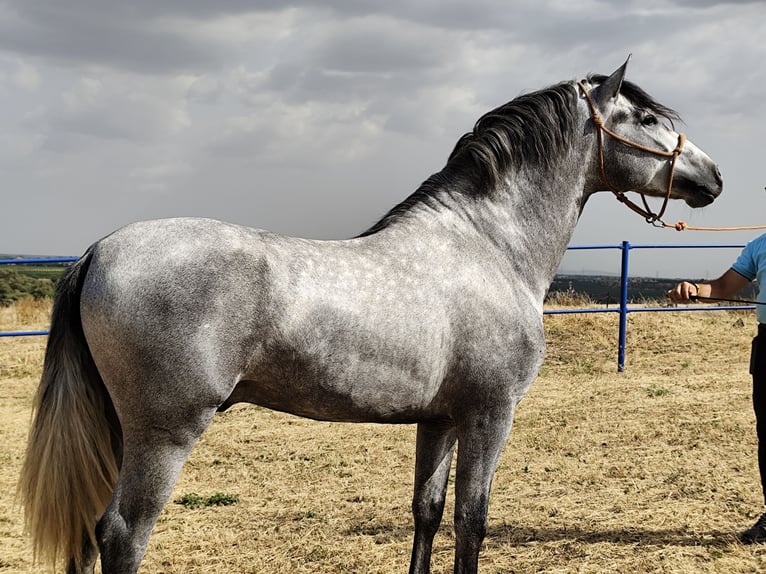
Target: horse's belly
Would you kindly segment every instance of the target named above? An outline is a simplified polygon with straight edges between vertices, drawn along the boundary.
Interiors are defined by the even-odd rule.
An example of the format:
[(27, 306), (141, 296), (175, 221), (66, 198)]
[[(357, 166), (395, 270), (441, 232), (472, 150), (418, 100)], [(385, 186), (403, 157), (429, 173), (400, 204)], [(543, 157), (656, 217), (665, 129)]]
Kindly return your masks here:
[(437, 398), (439, 394), (439, 382), (436, 377), (426, 378), (415, 378), (411, 374), (384, 368), (357, 370), (353, 379), (346, 376), (349, 365), (345, 365), (346, 369), (334, 374), (313, 369), (303, 372), (299, 368), (290, 373), (283, 370), (281, 377), (256, 377), (240, 381), (225, 404), (226, 407), (238, 402), (247, 402), (280, 411), (318, 420), (345, 422), (374, 422), (407, 423), (430, 418), (441, 418), (448, 415), (441, 412)]

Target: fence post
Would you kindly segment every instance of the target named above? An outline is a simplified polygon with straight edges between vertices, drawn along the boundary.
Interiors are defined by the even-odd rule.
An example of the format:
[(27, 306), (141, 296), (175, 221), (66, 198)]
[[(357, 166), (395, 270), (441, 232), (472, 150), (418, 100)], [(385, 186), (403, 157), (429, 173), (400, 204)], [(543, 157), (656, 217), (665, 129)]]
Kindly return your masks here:
[(625, 368), (625, 353), (626, 343), (628, 290), (629, 260), (630, 243), (627, 241), (623, 241), (621, 247), (621, 255), (620, 297), (619, 320), (618, 353), (617, 368), (618, 372), (623, 372)]

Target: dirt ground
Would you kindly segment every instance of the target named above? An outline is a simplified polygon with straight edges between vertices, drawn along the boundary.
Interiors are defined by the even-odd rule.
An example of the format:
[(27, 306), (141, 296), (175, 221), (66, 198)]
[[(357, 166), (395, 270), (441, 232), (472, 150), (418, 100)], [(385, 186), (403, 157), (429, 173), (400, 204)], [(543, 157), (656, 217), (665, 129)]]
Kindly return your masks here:
[[(747, 362), (756, 319), (749, 311), (704, 313), (636, 313), (629, 315), (627, 371), (616, 374), (617, 317), (612, 315), (546, 316), (549, 355), (537, 381), (518, 409), (515, 425), (494, 480), (487, 537), (479, 559), (482, 573), (721, 573), (766, 572), (766, 547), (740, 545), (735, 536), (762, 512), (755, 455), (756, 448)], [(410, 506), (414, 459), (414, 427), (318, 423), (249, 406), (238, 406), (218, 416), (194, 450), (150, 540), (141, 573), (388, 573), (407, 571), (412, 533)], [(0, 573), (45, 572), (33, 566), (19, 508), (14, 505), (14, 492), (29, 424), (31, 399), (40, 373), (44, 338), (0, 339)], [(451, 572), (454, 540), (451, 523), (452, 490), (436, 542), (432, 568), (435, 573)], [(0, 330), (46, 326), (34, 311), (0, 311)], [(225, 506), (207, 502), (212, 499), (234, 502)], [(201, 505), (181, 504), (182, 500), (202, 500)]]

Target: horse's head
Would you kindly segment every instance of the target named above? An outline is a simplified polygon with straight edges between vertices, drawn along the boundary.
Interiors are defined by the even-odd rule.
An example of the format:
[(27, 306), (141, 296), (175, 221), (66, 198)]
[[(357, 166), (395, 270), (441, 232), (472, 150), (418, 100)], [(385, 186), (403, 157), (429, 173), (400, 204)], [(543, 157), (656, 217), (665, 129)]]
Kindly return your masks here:
[[(596, 183), (594, 190), (610, 189), (623, 199), (622, 192), (633, 191), (646, 195), (682, 199), (691, 207), (702, 207), (711, 203), (722, 192), (722, 178), (717, 166), (704, 152), (673, 129), (673, 120), (680, 119), (676, 112), (658, 103), (639, 87), (624, 80), (627, 62), (608, 77), (593, 75), (580, 84), (584, 104), (588, 109), (598, 144), (594, 166)], [(657, 215), (649, 213), (649, 219), (659, 219), (662, 213)]]

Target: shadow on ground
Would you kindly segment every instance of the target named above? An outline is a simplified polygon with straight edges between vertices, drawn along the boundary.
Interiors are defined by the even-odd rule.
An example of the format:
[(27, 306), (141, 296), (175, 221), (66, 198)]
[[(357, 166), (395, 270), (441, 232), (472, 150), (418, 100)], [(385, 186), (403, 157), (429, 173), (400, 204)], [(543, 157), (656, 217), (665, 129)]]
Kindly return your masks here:
[(536, 528), (521, 526), (506, 525), (490, 528), (486, 536), (499, 543), (522, 544), (537, 542), (576, 541), (589, 544), (603, 543), (658, 546), (719, 547), (726, 547), (734, 543), (739, 544), (736, 534), (730, 531), (691, 532), (687, 529), (662, 529), (658, 530), (634, 528), (596, 530), (573, 526), (564, 527)]
[[(657, 546), (706, 547), (722, 548), (735, 544), (739, 544), (736, 533), (729, 531), (715, 531), (691, 532), (685, 529), (662, 529), (658, 530), (637, 528), (595, 530), (574, 526), (564, 527), (536, 528), (525, 526), (504, 525), (488, 528), (487, 539), (499, 544), (523, 545), (533, 543), (541, 543), (563, 541), (575, 541), (587, 544), (609, 543), (614, 544)], [(414, 533), (412, 525), (406, 526), (389, 522), (377, 522), (348, 528), (343, 534), (382, 537), (399, 540), (411, 539)], [(442, 524), (441, 532), (453, 537), (451, 525)]]

